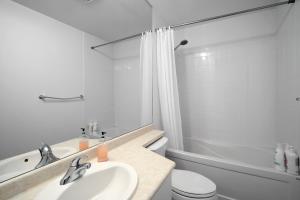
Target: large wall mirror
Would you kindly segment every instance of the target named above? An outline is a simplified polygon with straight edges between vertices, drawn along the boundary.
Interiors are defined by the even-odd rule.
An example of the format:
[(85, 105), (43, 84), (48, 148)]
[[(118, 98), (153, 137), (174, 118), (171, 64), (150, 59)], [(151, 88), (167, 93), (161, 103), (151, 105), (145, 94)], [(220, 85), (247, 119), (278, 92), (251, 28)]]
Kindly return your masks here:
[(151, 7), (146, 0), (50, 0), (0, 0), (0, 129), (0, 183), (19, 175), (43, 166), (48, 163), (43, 161), (43, 152), (53, 157), (52, 162), (97, 144), (102, 141), (110, 139), (152, 123), (152, 79), (148, 78), (148, 82), (142, 79), (139, 61), (140, 37), (103, 46), (93, 50), (91, 46), (102, 44), (151, 29)]

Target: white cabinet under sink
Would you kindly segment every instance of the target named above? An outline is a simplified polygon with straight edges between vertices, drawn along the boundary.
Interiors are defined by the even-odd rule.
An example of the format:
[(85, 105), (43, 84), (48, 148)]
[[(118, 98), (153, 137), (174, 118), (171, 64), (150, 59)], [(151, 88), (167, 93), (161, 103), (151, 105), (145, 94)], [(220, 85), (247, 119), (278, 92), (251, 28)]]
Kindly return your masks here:
[(171, 200), (172, 198), (172, 192), (171, 188), (172, 190), (171, 181), (171, 172), (164, 181), (158, 190), (153, 197), (152, 200)]

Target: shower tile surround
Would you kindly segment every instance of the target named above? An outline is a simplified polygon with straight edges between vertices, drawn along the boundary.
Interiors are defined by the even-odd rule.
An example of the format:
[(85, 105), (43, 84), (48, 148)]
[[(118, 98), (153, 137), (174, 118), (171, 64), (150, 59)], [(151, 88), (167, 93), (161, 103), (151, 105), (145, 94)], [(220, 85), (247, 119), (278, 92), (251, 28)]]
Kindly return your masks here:
[[(204, 48), (194, 49), (194, 52), (182, 56), (178, 56), (177, 61), (180, 88), (181, 94), (183, 126), (185, 137), (207, 140), (221, 143), (246, 144), (251, 143), (260, 146), (265, 145), (272, 146), (275, 142), (274, 138), (275, 130), (275, 102), (269, 100), (275, 98), (275, 80), (276, 76), (275, 59), (276, 54), (274, 40), (271, 36), (265, 38), (249, 40), (233, 44), (229, 44)], [(248, 137), (238, 137), (241, 133), (245, 134)]]
[[(269, 199), (281, 199), (298, 200), (300, 196), (300, 177), (276, 171), (273, 162), (275, 142), (287, 142), (300, 150), (300, 111), (299, 102), (294, 100), (299, 95), (300, 87), (299, 58), (300, 46), (300, 26), (299, 22), (300, 14), (300, 2), (296, 1), (294, 5), (281, 7), (227, 18), (184, 28), (175, 32), (176, 45), (183, 39), (189, 40), (188, 45), (182, 47), (175, 53), (179, 86), (185, 150), (177, 155), (169, 153), (169, 158), (176, 162), (178, 168), (198, 172), (214, 181), (218, 188), (218, 194), (224, 199), (264, 200)], [(283, 177), (287, 177), (288, 181), (280, 181), (276, 183), (274, 175), (271, 179), (265, 178), (269, 171)], [(260, 175), (258, 168), (264, 170)]]
[[(114, 93), (113, 92), (114, 99), (113, 99), (115, 107), (114, 111), (115, 121), (115, 126), (119, 128), (122, 131), (131, 130), (135, 125), (140, 123), (141, 104), (140, 99), (139, 91), (141, 91), (141, 84), (139, 84), (139, 80), (140, 68), (139, 64), (140, 62), (140, 51), (139, 53), (140, 45), (140, 38), (137, 38), (117, 43), (113, 45), (113, 66), (112, 66), (114, 73), (113, 83)], [(135, 107), (135, 110), (130, 108)]]
[[(170, 173), (175, 166), (174, 162), (158, 155), (145, 148), (144, 148), (158, 139), (163, 136), (163, 132), (158, 130), (154, 130), (151, 125), (146, 127), (136, 130), (107, 142), (109, 149), (109, 159), (112, 161), (117, 161), (126, 163), (132, 166), (136, 171), (138, 175), (138, 184), (132, 199), (137, 200), (150, 199), (156, 192), (160, 186)], [(0, 184), (0, 199), (33, 199), (35, 195), (45, 187), (52, 180), (58, 176), (62, 176), (67, 170), (72, 159), (81, 155), (88, 155), (89, 160), (92, 164), (96, 162), (96, 150), (99, 145), (49, 165), (43, 168), (33, 171), (21, 176)]]
[(287, 142), (300, 150), (299, 125), (299, 104), (294, 100), (299, 94), (299, 56), (296, 55), (299, 50), (299, 41), (300, 27), (296, 20), (300, 17), (300, 5), (298, 1), (292, 7), (286, 6), (237, 16), (211, 22), (183, 28), (175, 32), (175, 44), (184, 39), (190, 40), (188, 45), (181, 47), (176, 53), (176, 64), (178, 77), (184, 138), (226, 145), (249, 145), (266, 148), (272, 150), (277, 142)]

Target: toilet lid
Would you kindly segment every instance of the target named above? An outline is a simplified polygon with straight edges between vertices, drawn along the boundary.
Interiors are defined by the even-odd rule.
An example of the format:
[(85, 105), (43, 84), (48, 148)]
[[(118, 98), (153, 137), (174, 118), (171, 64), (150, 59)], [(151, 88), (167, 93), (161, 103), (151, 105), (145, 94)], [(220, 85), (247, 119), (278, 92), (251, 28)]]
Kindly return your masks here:
[(180, 170), (174, 169), (172, 172), (172, 187), (173, 191), (188, 197), (209, 197), (215, 195), (216, 190), (216, 186), (212, 181), (205, 177), (197, 173), (185, 170)]

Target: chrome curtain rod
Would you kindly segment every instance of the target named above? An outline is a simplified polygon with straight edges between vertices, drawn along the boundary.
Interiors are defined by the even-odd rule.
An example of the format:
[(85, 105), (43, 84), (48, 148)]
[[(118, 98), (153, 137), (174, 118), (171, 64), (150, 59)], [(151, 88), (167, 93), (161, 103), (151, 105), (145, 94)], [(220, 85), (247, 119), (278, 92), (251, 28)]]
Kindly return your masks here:
[[(258, 7), (244, 10), (234, 12), (226, 14), (216, 16), (203, 19), (201, 19), (184, 23), (176, 25), (171, 25), (170, 28), (177, 28), (181, 27), (195, 24), (199, 23), (206, 22), (222, 18), (224, 18), (241, 14), (252, 12), (256, 11), (270, 8), (288, 4), (292, 4), (295, 3), (295, 0), (287, 0), (289, 1), (280, 2), (263, 6)], [(137, 34), (109, 42), (94, 46), (91, 47), (91, 49), (96, 49), (96, 48), (110, 44), (111, 44), (125, 40), (137, 37), (142, 35), (142, 33), (139, 33)], [(157, 30), (158, 28), (154, 29)]]

